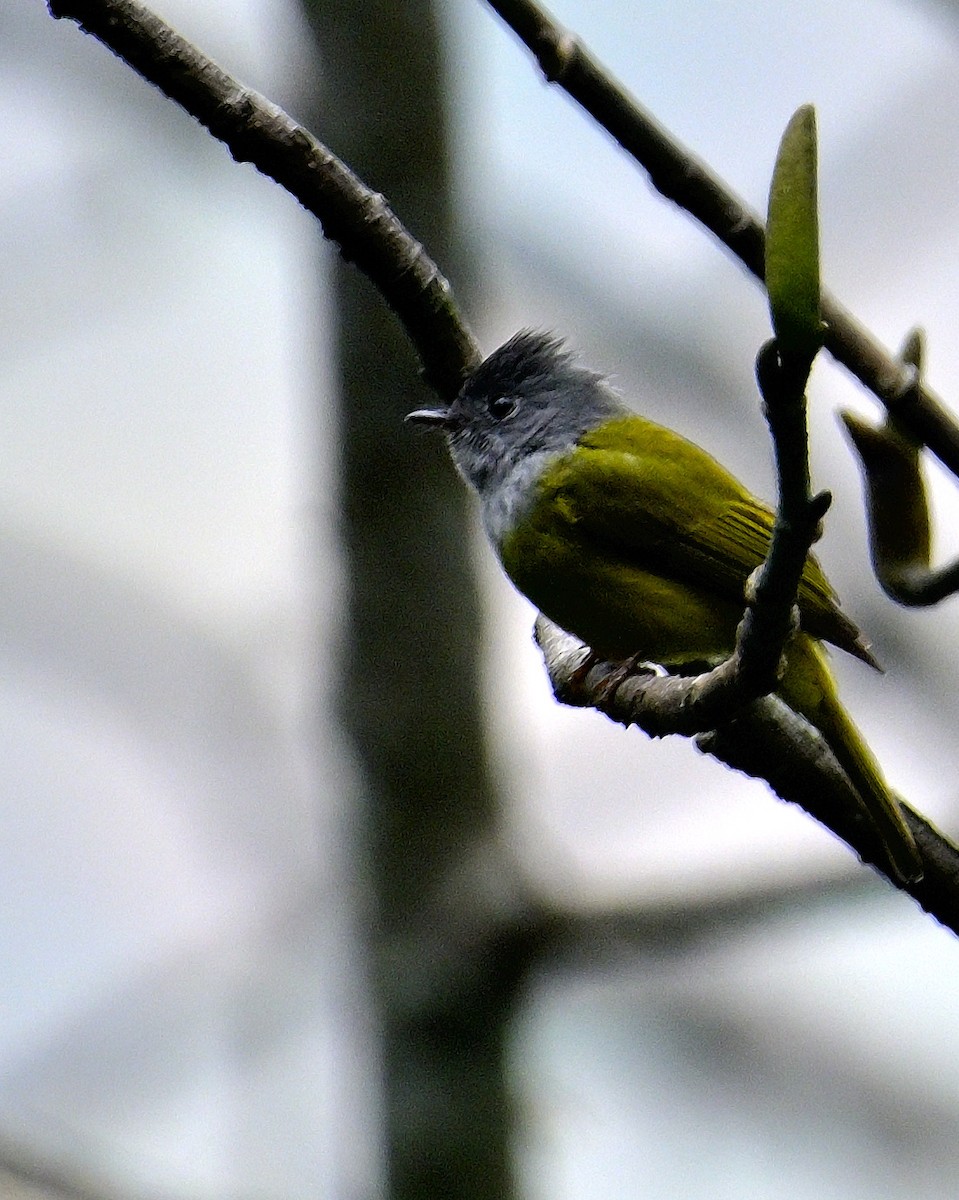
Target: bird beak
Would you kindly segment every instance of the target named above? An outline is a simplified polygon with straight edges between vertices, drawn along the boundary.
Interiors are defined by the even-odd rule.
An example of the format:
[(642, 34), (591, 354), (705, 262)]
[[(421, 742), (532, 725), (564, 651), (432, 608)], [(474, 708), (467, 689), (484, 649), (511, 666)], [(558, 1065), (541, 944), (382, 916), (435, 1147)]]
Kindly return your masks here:
[(406, 415), (405, 421), (422, 426), (447, 432), (452, 432), (456, 427), (456, 422), (449, 408), (442, 409), (432, 409), (416, 410)]

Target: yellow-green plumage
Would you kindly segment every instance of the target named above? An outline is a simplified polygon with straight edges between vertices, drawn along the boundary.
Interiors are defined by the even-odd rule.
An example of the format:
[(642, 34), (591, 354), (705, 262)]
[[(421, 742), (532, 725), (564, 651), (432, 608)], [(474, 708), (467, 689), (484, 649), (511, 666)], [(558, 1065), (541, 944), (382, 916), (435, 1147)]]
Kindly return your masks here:
[[(767, 555), (774, 514), (702, 449), (675, 433), (641, 417), (632, 414), (616, 418), (581, 436), (576, 446), (548, 462), (518, 518), (497, 546), (504, 568), (514, 583), (544, 614), (588, 644), (597, 653), (617, 660), (633, 656), (668, 665), (716, 661), (730, 653), (743, 609), (745, 580)], [(854, 625), (839, 611), (836, 596), (816, 560), (809, 556), (797, 597), (801, 628), (789, 641), (779, 694), (821, 732), (871, 812), (896, 872), (908, 880), (920, 874), (914, 842), (876, 761), (840, 703), (821, 639), (876, 665)]]
[[(479, 495), (484, 526), (513, 582), (544, 614), (589, 645), (596, 654), (615, 660), (638, 658), (672, 667), (716, 662), (730, 654), (744, 606), (746, 581), (769, 551), (774, 515), (702, 449), (675, 433), (630, 412), (601, 376), (583, 367), (550, 335), (527, 330), (516, 334), (475, 369), (449, 408), (413, 412), (408, 419), (445, 431), (456, 466)], [(916, 846), (877, 763), (840, 702), (822, 642), (830, 642), (875, 667), (876, 663), (853, 623), (839, 609), (835, 595), (816, 560), (809, 555), (797, 595), (801, 628), (789, 638), (778, 692), (786, 703), (819, 729), (864, 802), (885, 845), (892, 873), (907, 881), (922, 875)]]

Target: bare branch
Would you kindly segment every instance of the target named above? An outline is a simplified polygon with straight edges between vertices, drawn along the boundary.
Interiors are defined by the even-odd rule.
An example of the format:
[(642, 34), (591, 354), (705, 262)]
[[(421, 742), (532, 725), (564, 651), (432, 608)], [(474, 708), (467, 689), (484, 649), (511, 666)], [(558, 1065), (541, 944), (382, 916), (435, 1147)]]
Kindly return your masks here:
[[(760, 220), (723, 181), (664, 128), (588, 51), (576, 37), (563, 29), (536, 0), (486, 0), (534, 54), (546, 80), (559, 84), (648, 172), (651, 184), (665, 197), (686, 210), (728, 247), (761, 283), (764, 275), (764, 230)], [(955, 476), (959, 477), (959, 426), (939, 397), (924, 384), (915, 402), (904, 408), (901, 402), (909, 383), (908, 371), (833, 297), (824, 291), (821, 302), (825, 331), (825, 348), (892, 411), (899, 410), (911, 433), (932, 451)]]
[[(900, 807), (914, 837), (923, 868), (923, 879), (909, 883), (890, 875), (889, 856), (850, 782), (818, 732), (776, 696), (766, 696), (744, 706), (734, 718), (695, 739), (699, 748), (734, 769), (765, 781), (780, 798), (798, 805), (847, 843), (861, 858), (913, 898), (942, 924), (959, 935), (959, 851), (931, 823), (904, 803)], [(596, 707), (623, 726), (637, 725), (652, 736), (693, 732), (681, 722), (683, 696), (706, 675), (697, 680), (649, 675), (644, 679), (631, 678), (610, 696), (602, 695), (612, 664), (589, 664), (589, 652), (579, 641), (539, 617), (536, 631), (556, 697), (566, 704)], [(669, 726), (667, 720), (669, 705), (678, 718)]]
[(420, 357), (427, 382), (444, 398), (451, 398), (480, 358), (477, 344), (458, 311), (448, 282), (425, 250), (405, 228), (383, 199), (306, 129), (270, 101), (237, 81), (157, 16), (135, 0), (49, 0), (53, 17), (73, 19), (184, 109), (226, 146), (237, 161), (250, 163), (284, 187), (320, 220), (326, 236), (337, 244), (344, 259), (352, 262), (374, 283), (403, 324)]
[[(451, 397), (480, 358), (477, 345), (455, 308), (447, 280), (380, 197), (302, 126), (269, 101), (237, 81), (135, 0), (49, 0), (51, 14), (77, 21), (224, 142), (238, 161), (248, 161), (282, 185), (321, 221), (326, 235), (368, 276), (400, 318), (423, 361), (426, 378), (442, 397)], [(654, 186), (701, 221), (761, 279), (763, 268), (763, 230), (759, 221), (710, 171), (672, 138), (636, 101), (532, 0), (488, 0), (536, 53), (548, 78), (561, 83), (649, 172)], [(763, 640), (750, 631), (759, 613), (768, 612), (771, 626), (789, 629), (780, 607), (789, 585), (776, 590), (780, 599), (758, 598), (741, 627), (729, 679), (720, 677), (713, 699), (682, 702), (677, 708), (702, 714), (718, 702), (728, 717), (731, 696), (745, 707), (740, 715), (699, 739), (705, 749), (732, 765), (767, 779), (779, 794), (797, 801), (839, 833), (869, 862), (885, 862), (870, 822), (854, 807), (842, 808), (835, 796), (851, 792), (838, 764), (829, 772), (822, 763), (832, 758), (820, 737), (773, 697), (749, 702), (749, 688), (762, 697), (771, 687), (768, 665), (754, 673), (741, 667)], [(959, 428), (926, 386), (910, 392), (907, 367), (891, 357), (831, 296), (822, 296), (827, 349), (881, 399), (903, 425), (959, 476)], [(923, 859), (925, 877), (907, 889), (943, 923), (958, 931), (959, 855), (923, 818), (905, 808)], [(701, 680), (652, 680), (668, 696), (676, 687), (709, 692)], [(629, 701), (634, 684), (649, 687), (650, 680), (629, 680), (608, 697), (608, 707)], [(805, 729), (806, 749), (800, 754), (785, 752), (797, 742), (796, 726)], [(772, 640), (755, 659), (769, 658)], [(777, 729), (783, 754), (777, 766)], [(823, 814), (821, 798), (830, 797)]]
[(909, 829), (918, 824), (941, 871), (939, 878), (918, 885), (896, 869), (877, 827), (823, 737), (772, 693), (776, 688), (783, 649), (795, 622), (794, 605), (805, 562), (829, 502), (828, 493), (810, 494), (804, 388), (811, 361), (806, 357), (797, 369), (781, 360), (775, 340), (764, 345), (757, 359), (757, 372), (775, 450), (780, 498), (768, 557), (752, 578), (747, 605), (732, 655), (712, 671), (693, 677), (670, 675), (648, 665), (599, 663), (586, 647), (541, 616), (536, 623), (536, 639), (543, 653), (556, 699), (572, 706), (594, 707), (625, 727), (635, 723), (652, 736), (696, 735), (699, 746), (727, 764), (770, 783), (779, 796), (799, 804), (836, 833), (895, 884), (918, 898), (934, 895), (938, 917), (953, 913), (954, 901), (935, 890), (944, 877), (959, 879), (959, 852), (913, 812), (906, 818)]

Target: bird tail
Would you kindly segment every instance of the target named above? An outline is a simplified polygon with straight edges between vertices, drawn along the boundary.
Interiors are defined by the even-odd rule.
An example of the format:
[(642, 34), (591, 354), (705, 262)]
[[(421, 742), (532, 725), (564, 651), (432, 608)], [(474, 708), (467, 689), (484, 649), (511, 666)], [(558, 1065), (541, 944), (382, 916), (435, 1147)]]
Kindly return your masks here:
[(884, 779), (880, 766), (840, 700), (824, 648), (806, 634), (798, 633), (789, 645), (786, 668), (780, 691), (788, 704), (813, 724), (822, 734), (840, 765), (858, 792), (881, 840), (893, 872), (900, 882), (915, 882), (922, 878), (922, 866), (914, 838), (905, 821), (899, 801)]

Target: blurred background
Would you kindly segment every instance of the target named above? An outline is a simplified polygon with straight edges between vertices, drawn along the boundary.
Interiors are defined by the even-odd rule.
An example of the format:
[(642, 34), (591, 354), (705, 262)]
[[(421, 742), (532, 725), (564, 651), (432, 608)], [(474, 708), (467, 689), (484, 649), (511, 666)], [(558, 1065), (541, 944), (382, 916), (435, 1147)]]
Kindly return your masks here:
[[(0, 262), (0, 590), (0, 1195), (262, 1200), (390, 1196), (655, 1197), (944, 1197), (959, 1188), (959, 953), (955, 941), (806, 817), (677, 740), (657, 742), (553, 703), (530, 633), (534, 613), (499, 574), (443, 451), (399, 421), (423, 397), (397, 323), (321, 242), (315, 221), (90, 39), (31, 0), (0, 9)], [(557, 330), (644, 410), (705, 444), (757, 492), (771, 493), (770, 455), (751, 375), (768, 324), (761, 291), (711, 238), (653, 194), (641, 173), (555, 88), (480, 0), (352, 0), (164, 0), (161, 13), (239, 78), (288, 108), (380, 188), (445, 269), (486, 351), (523, 325)], [(669, 128), (761, 212), (779, 134), (797, 105), (819, 108), (824, 274), (829, 286), (892, 349), (916, 323), (927, 330), (929, 381), (948, 398), (959, 396), (959, 226), (952, 196), (959, 173), (959, 8), (942, 0), (795, 0), (791, 4), (554, 0), (553, 9)], [(901, 612), (882, 596), (868, 569), (859, 481), (834, 410), (876, 405), (829, 361), (820, 362), (811, 393), (814, 482), (836, 494), (820, 554), (849, 611), (872, 639), (887, 675), (837, 661), (843, 693), (894, 783), (944, 831), (959, 831), (955, 601), (930, 612)], [(958, 551), (956, 488), (932, 469), (942, 556)], [(467, 1165), (437, 1169), (444, 1116), (462, 1104)]]

